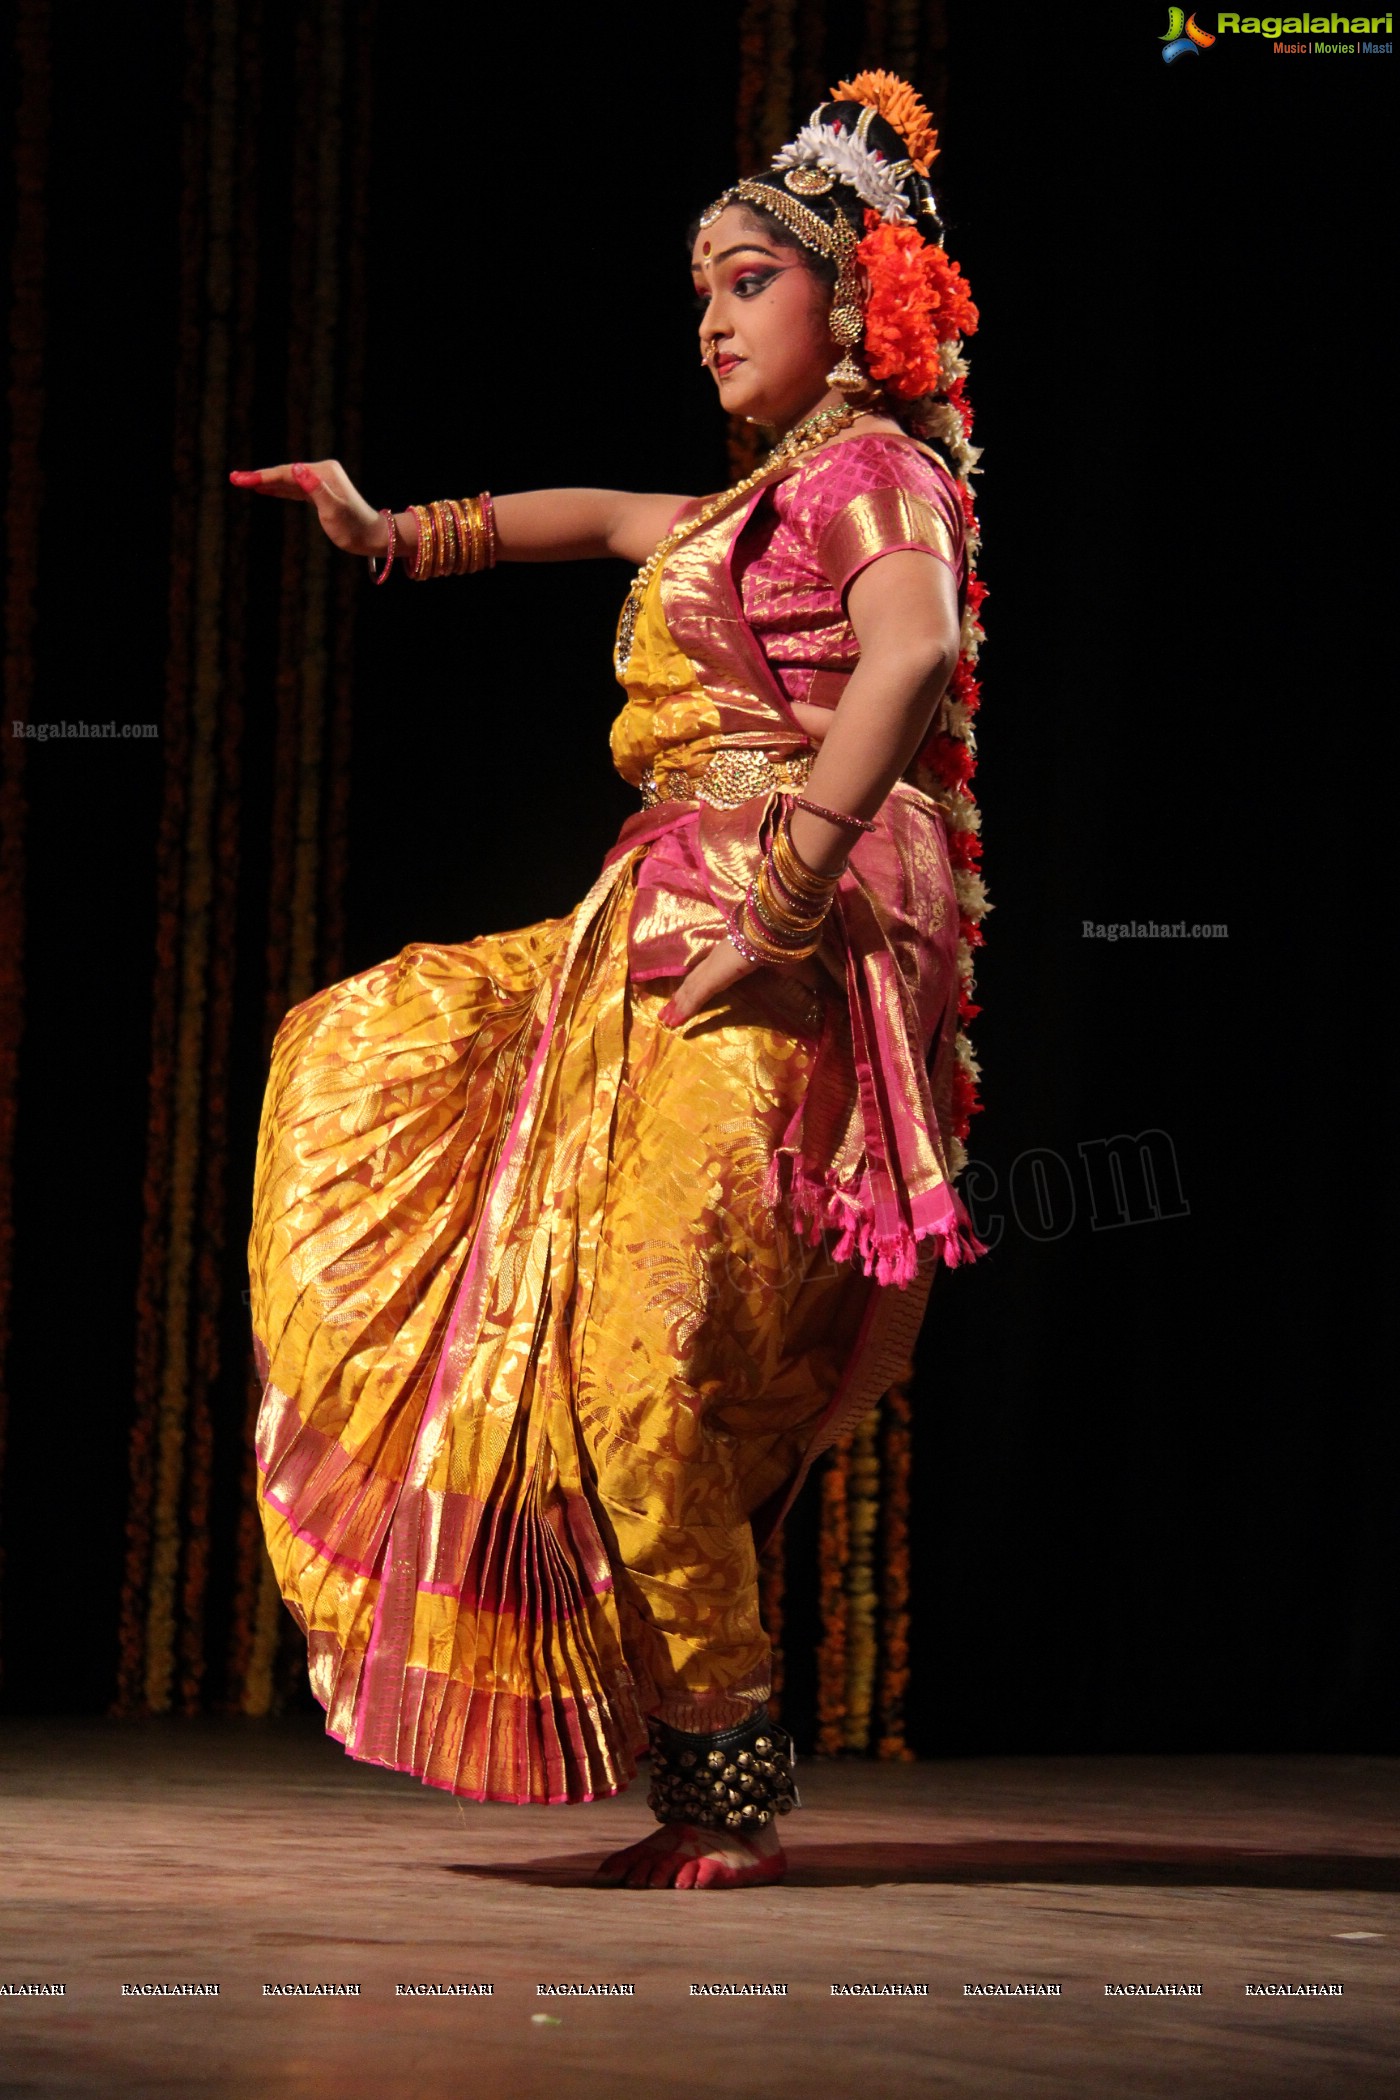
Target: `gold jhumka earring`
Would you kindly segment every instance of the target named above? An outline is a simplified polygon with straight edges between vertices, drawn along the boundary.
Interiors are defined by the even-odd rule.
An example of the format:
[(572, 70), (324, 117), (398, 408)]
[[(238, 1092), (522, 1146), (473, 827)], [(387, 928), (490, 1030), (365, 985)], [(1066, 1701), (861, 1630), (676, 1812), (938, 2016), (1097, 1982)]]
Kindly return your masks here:
[(839, 304), (833, 307), (830, 323), (832, 336), (842, 353), (837, 363), (826, 375), (827, 384), (849, 397), (871, 392), (871, 382), (867, 374), (861, 370), (854, 353), (864, 331), (859, 309), (846, 304)]

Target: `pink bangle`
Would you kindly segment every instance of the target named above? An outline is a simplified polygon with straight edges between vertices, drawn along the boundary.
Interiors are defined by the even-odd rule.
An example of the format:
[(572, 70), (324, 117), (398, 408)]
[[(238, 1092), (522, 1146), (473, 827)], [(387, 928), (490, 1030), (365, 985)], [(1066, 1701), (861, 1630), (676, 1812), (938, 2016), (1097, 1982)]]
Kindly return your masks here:
[(789, 794), (787, 798), (792, 805), (838, 826), (858, 830), (863, 833), (873, 832), (876, 826), (872, 820), (865, 820), (850, 814), (836, 811), (817, 804), (797, 794)]
[(387, 557), (381, 570), (376, 568), (376, 561), (381, 558), (372, 555), (367, 557), (371, 579), (377, 585), (382, 585), (387, 579), (394, 565), (397, 551), (397, 530), (394, 514), (390, 509), (384, 509), (379, 513), (386, 523), (388, 536)]

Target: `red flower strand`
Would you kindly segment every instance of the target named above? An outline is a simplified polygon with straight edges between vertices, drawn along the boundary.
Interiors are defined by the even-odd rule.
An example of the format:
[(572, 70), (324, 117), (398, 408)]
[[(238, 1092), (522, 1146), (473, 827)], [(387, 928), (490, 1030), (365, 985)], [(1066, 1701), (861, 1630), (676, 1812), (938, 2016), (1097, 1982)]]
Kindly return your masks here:
[[(885, 221), (873, 209), (865, 212), (866, 233), (856, 252), (870, 279), (865, 311), (864, 346), (869, 373), (903, 398), (912, 399), (938, 392), (943, 377), (938, 345), (975, 332), (980, 317), (960, 268), (941, 247), (926, 243), (917, 227)], [(947, 391), (968, 430), (971, 413), (958, 379)]]

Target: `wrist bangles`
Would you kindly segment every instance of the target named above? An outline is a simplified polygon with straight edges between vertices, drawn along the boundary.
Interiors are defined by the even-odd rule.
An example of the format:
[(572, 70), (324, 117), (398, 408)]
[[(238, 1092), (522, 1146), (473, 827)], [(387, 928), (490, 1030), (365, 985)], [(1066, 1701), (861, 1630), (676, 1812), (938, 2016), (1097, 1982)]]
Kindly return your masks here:
[(744, 959), (758, 965), (790, 964), (810, 958), (820, 945), (823, 926), (845, 866), (827, 875), (811, 869), (799, 854), (790, 836), (791, 807), (795, 805), (838, 825), (865, 833), (875, 828), (870, 821), (826, 809), (799, 796), (786, 796), (772, 842), (753, 882), (728, 917), (727, 930), (730, 941)]
[(412, 506), (418, 525), (418, 542), (414, 562), (408, 572), (412, 580), (430, 580), (441, 576), (477, 574), (494, 566), (497, 559), (496, 525), (489, 491), (476, 497)]
[[(483, 492), (477, 497), (411, 506), (418, 525), (417, 547), (405, 573), (415, 582), (444, 576), (476, 574), (495, 567), (498, 556), (497, 532), (490, 492)], [(388, 533), (387, 555), (381, 568), (375, 567), (379, 557), (369, 556), (370, 574), (376, 585), (383, 585), (393, 567), (398, 549), (398, 536), (394, 513), (383, 510)]]

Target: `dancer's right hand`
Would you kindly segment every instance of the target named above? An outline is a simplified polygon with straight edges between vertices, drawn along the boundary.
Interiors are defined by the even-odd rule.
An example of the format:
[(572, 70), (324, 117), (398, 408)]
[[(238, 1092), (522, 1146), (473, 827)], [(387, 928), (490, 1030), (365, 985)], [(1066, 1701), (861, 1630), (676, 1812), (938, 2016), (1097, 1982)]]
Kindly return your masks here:
[(387, 553), (388, 531), (384, 518), (365, 501), (336, 460), (326, 460), (309, 464), (301, 462), (259, 470), (237, 470), (230, 473), (230, 482), (235, 486), (286, 500), (313, 504), (323, 530), (336, 547), (350, 554), (381, 555)]

